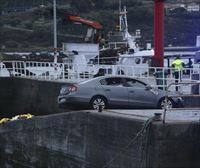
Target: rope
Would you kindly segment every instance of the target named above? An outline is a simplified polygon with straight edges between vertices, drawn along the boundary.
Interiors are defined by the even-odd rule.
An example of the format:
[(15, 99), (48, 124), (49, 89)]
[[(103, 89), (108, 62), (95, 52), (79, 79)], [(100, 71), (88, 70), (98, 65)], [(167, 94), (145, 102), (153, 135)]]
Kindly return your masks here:
[(119, 151), (114, 157), (110, 159), (111, 160), (107, 162), (102, 168), (108, 168), (114, 160), (116, 160), (120, 155), (126, 151), (127, 151), (128, 147), (133, 144), (135, 143), (138, 138), (139, 137), (143, 135), (146, 131), (146, 130), (153, 120), (155, 118), (153, 117), (145, 121), (144, 125), (140, 131), (136, 134), (136, 136), (131, 139), (124, 148)]
[(143, 142), (142, 147), (141, 157), (140, 166), (138, 167), (143, 168), (145, 167), (145, 163), (147, 162), (145, 162), (147, 158), (147, 151), (146, 151), (148, 144), (148, 140), (150, 127), (146, 127), (146, 129), (144, 131), (142, 142)]

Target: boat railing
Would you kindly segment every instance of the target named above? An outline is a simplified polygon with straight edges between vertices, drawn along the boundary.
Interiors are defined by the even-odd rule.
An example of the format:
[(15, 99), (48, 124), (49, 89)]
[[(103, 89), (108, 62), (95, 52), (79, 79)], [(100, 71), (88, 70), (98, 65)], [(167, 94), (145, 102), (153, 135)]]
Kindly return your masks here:
[(123, 47), (128, 47), (128, 42), (109, 42), (108, 45), (109, 48), (116, 49)]
[[(47, 62), (43, 62), (13, 61), (6, 61), (0, 63), (0, 76), (15, 76), (20, 77), (37, 79), (46, 80), (51, 80), (77, 82), (83, 81), (88, 79), (93, 78), (100, 68), (104, 70), (104, 75), (121, 75), (133, 77), (138, 78), (145, 82), (149, 83), (150, 85), (155, 86), (161, 89), (165, 89), (170, 83), (179, 82), (192, 82), (194, 83), (200, 79), (200, 68), (186, 68), (179, 72), (179, 79), (175, 80), (173, 73), (175, 69), (166, 67), (157, 67), (139, 66), (117, 65), (111, 65), (97, 64), (99, 65), (89, 64), (85, 65), (85, 64), (60, 63)], [(181, 91), (186, 91), (191, 92), (191, 83), (190, 86), (182, 85), (180, 88)], [(175, 86), (173, 89), (175, 90)]]
[(88, 61), (92, 64), (99, 64), (97, 63), (104, 64), (108, 64), (106, 65), (112, 64), (110, 65), (117, 64), (119, 61), (119, 56), (115, 55), (117, 56), (107, 57), (102, 57), (96, 58), (92, 58)]

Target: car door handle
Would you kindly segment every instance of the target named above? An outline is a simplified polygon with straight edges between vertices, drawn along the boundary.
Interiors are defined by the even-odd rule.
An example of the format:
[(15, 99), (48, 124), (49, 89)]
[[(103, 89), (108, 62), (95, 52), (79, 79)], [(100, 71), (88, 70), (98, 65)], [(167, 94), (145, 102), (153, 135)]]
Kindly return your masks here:
[(134, 93), (134, 91), (129, 91), (129, 93)]

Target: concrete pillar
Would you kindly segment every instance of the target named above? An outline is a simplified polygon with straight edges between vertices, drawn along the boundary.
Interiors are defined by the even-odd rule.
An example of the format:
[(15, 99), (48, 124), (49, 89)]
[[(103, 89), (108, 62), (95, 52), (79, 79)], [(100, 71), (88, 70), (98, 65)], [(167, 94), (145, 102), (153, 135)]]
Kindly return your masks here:
[(154, 59), (153, 59), (156, 63), (153, 64), (159, 67), (163, 67), (164, 65), (164, 0), (154, 0), (155, 4), (154, 11)]

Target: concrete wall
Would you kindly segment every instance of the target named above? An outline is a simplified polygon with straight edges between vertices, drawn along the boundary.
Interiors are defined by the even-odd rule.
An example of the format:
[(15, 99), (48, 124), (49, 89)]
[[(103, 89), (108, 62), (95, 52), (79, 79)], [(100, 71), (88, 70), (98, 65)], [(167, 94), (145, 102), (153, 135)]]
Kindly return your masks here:
[(58, 108), (57, 99), (62, 84), (63, 85), (68, 83), (53, 82), (37, 80), (18, 78), (0, 78), (0, 117), (7, 117), (14, 116), (17, 114), (21, 114), (30, 113), (36, 115), (42, 115), (63, 112), (64, 110), (65, 109), (60, 109)]
[[(67, 109), (62, 109), (58, 108), (57, 99), (62, 84), (63, 85), (68, 85), (69, 83), (54, 82), (28, 79), (18, 78), (11, 78), (1, 77), (0, 80), (0, 117), (12, 117), (18, 114), (30, 113), (34, 115), (39, 115), (52, 114), (67, 111)], [(200, 97), (185, 97), (184, 99), (186, 108), (187, 107), (199, 107), (200, 105)]]
[(152, 122), (142, 134), (138, 134), (143, 127), (145, 121), (131, 118), (102, 113), (78, 112), (67, 113), (38, 117), (28, 120), (14, 121), (0, 126), (0, 167), (19, 168), (33, 167), (38, 168), (101, 168), (105, 167), (114, 168), (137, 168), (141, 167), (150, 168), (167, 168), (171, 167), (176, 168), (187, 168), (191, 167), (196, 168), (200, 166), (200, 133), (200, 123), (180, 123), (162, 124), (162, 122)]
[(193, 123), (187, 122), (183, 123), (174, 122), (166, 124), (162, 125), (164, 124), (158, 122), (158, 123), (153, 124), (151, 128), (151, 132), (149, 136), (147, 147), (147, 153), (148, 151), (147, 158), (147, 167), (157, 168), (161, 168), (163, 167), (167, 168), (171, 167), (176, 168), (195, 168), (200, 167), (200, 133), (199, 135), (200, 128), (200, 124), (199, 122)]
[(188, 108), (200, 108), (200, 95), (198, 96), (199, 95), (195, 95), (198, 97), (191, 96), (183, 97), (184, 102), (184, 106)]
[(14, 108), (13, 109), (13, 105), (15, 97), (15, 93), (14, 84), (13, 85), (14, 81), (13, 78), (5, 78), (1, 77), (0, 80), (0, 117), (10, 113), (12, 112)]

